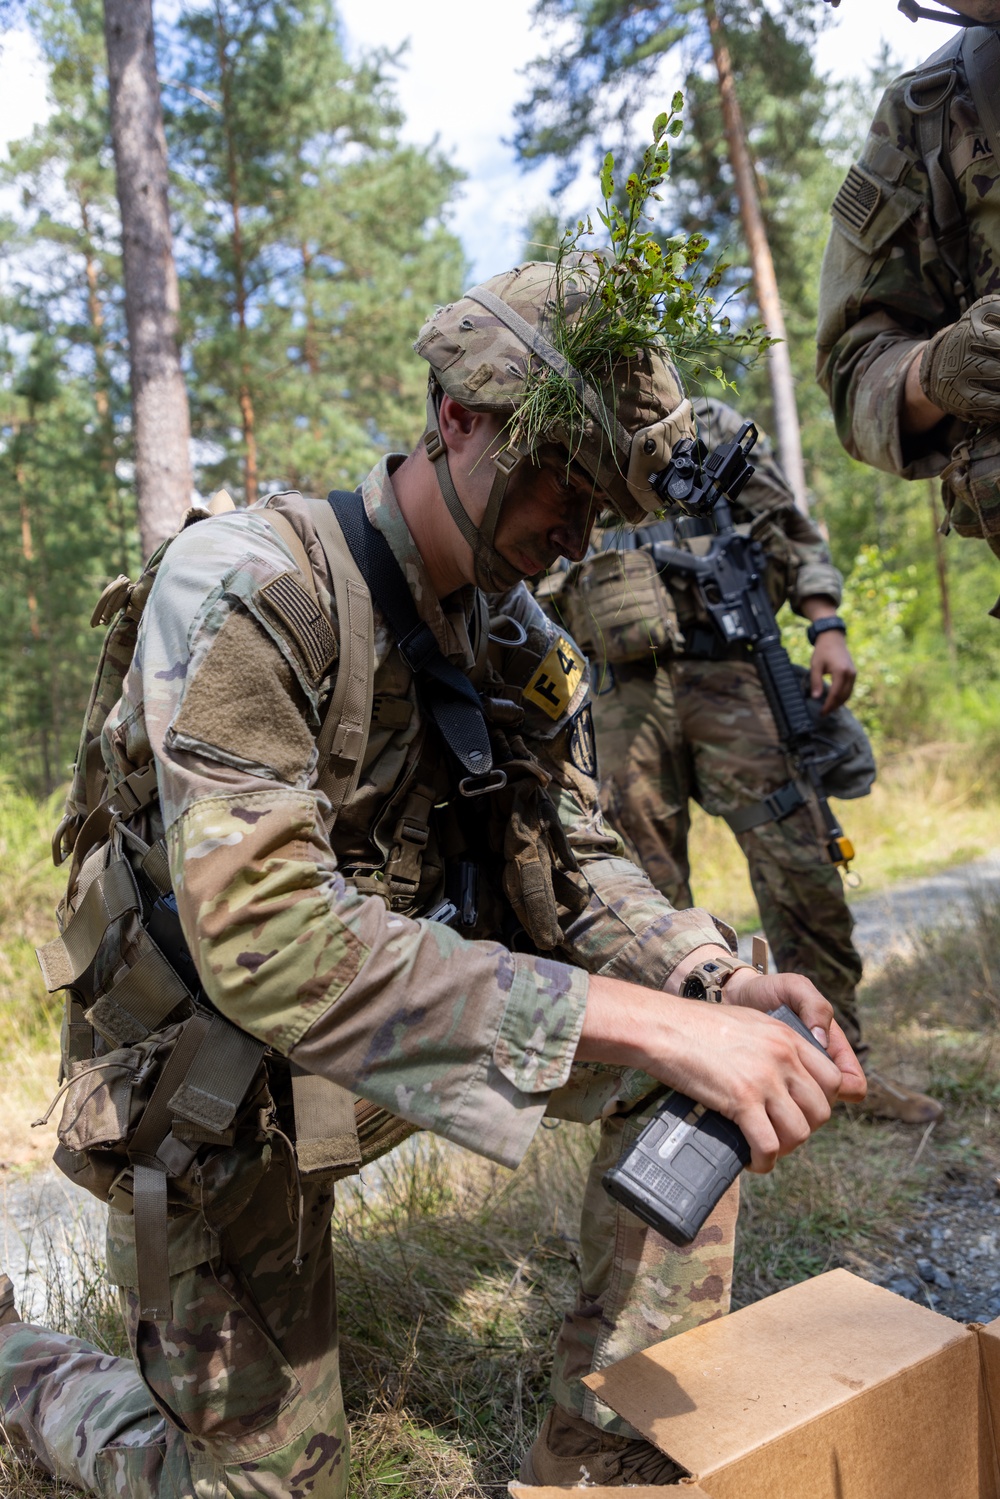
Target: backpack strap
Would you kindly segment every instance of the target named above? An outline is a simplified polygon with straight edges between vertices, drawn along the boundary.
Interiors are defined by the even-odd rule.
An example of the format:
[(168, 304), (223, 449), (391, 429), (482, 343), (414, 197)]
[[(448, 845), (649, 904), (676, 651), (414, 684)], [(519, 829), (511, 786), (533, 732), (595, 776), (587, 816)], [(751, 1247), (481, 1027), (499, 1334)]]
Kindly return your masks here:
[[(319, 768), (317, 787), (330, 800), (333, 821), (357, 787), (371, 723), (375, 670), (373, 613), (370, 594), (331, 508), (324, 503), (315, 505), (312, 518), (333, 579), (340, 634), (337, 675), (317, 741)], [(292, 1078), (296, 1161), (302, 1175), (333, 1173), (337, 1178), (360, 1171), (361, 1161), (353, 1092), (327, 1079), (293, 1067)], [(315, 579), (305, 548), (286, 516), (264, 506), (257, 513), (271, 525), (288, 547), (311, 595), (317, 599)]]
[(356, 564), (374, 600), (387, 619), (403, 658), (413, 673), (420, 695), (442, 738), (466, 774), (459, 784), (460, 795), (475, 796), (498, 790), (506, 784), (506, 774), (493, 766), (492, 747), (481, 698), (466, 675), (444, 657), (429, 626), (420, 619), (404, 576), (383, 534), (370, 522), (360, 492), (332, 492), (328, 498)]
[(967, 231), (966, 215), (952, 166), (950, 150), (950, 114), (948, 104), (958, 80), (957, 68), (960, 48), (964, 58), (964, 41), (959, 38), (952, 38), (915, 73), (906, 90), (905, 102), (915, 119), (918, 151), (927, 173), (927, 186), (941, 259), (952, 280), (952, 291), (963, 311), (968, 304)]
[(988, 137), (996, 165), (1000, 167), (1000, 37), (994, 28), (978, 26), (967, 29), (961, 41), (961, 55), (970, 89), (979, 119)]
[[(319, 761), (318, 787), (330, 801), (334, 821), (346, 801), (353, 795), (359, 780), (371, 722), (375, 672), (373, 611), (369, 589), (329, 504), (317, 503), (311, 515), (333, 579), (340, 634), (337, 676), (317, 742)], [(272, 525), (289, 549), (311, 595), (318, 598), (311, 565), (302, 542), (286, 517), (264, 506), (256, 513)]]

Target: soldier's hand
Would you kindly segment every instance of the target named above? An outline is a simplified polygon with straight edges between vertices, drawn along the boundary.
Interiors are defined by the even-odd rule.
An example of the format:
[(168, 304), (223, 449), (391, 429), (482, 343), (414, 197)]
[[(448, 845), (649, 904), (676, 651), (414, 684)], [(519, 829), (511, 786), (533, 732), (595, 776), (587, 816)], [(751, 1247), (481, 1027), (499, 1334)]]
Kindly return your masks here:
[(825, 690), (824, 678), (829, 677), (830, 683), (820, 716), (825, 716), (848, 700), (853, 692), (857, 673), (843, 633), (832, 629), (818, 635), (811, 659), (810, 668), (811, 695), (815, 699), (822, 698)]
[(832, 1006), (809, 979), (799, 974), (760, 974), (750, 969), (740, 969), (729, 978), (723, 991), (725, 1003), (747, 1006), (770, 1013), (784, 1003), (794, 1011), (825, 1048), (842, 1075), (837, 1098), (842, 1101), (859, 1102), (865, 1097), (867, 1085), (862, 1068), (834, 1014)]
[[(828, 1119), (833, 1101), (864, 1097), (865, 1082), (853, 1053), (832, 1017), (832, 1009), (808, 981), (788, 974), (766, 979), (748, 968), (731, 975), (724, 992), (735, 986), (731, 1001), (721, 1005), (654, 992), (602, 976), (592, 976), (577, 1060), (622, 1063), (639, 1068), (738, 1123), (751, 1148), (751, 1170), (769, 1172), (777, 1159), (799, 1146)], [(787, 1027), (758, 1010), (775, 1008), (788, 1002), (811, 1028), (821, 1028), (830, 1040), (830, 1059)]]
[(968, 421), (980, 422), (1000, 419), (1000, 295), (983, 296), (955, 322), (934, 336), (928, 343), (920, 360), (919, 381), (925, 397), (940, 410)]

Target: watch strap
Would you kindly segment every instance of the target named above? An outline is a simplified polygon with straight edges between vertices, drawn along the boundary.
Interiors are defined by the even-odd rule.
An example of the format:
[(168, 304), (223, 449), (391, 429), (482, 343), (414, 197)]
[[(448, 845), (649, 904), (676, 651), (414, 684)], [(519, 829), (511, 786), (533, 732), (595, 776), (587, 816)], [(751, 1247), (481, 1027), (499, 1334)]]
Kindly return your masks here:
[(828, 631), (834, 630), (847, 635), (847, 624), (838, 614), (823, 617), (810, 623), (807, 630), (807, 637), (809, 644), (814, 646), (819, 635)]
[(708, 959), (694, 966), (685, 977), (681, 990), (682, 996), (718, 1003), (722, 1001), (724, 986), (735, 971), (753, 966), (736, 957), (728, 958), (721, 955), (717, 958)]

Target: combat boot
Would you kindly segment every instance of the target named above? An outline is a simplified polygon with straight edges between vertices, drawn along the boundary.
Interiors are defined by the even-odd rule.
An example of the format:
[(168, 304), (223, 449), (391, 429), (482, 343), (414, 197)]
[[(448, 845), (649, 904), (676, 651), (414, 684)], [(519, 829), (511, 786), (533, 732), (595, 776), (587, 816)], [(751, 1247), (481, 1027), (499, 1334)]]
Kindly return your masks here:
[(522, 1460), (519, 1477), (522, 1483), (544, 1486), (624, 1486), (633, 1484), (664, 1485), (675, 1484), (687, 1472), (646, 1440), (621, 1437), (601, 1430), (556, 1405), (547, 1415), (534, 1442)]
[(941, 1118), (944, 1112), (941, 1104), (936, 1100), (874, 1071), (866, 1070), (868, 1092), (865, 1101), (850, 1107), (861, 1114), (875, 1118), (896, 1120), (905, 1124), (925, 1126)]
[(15, 1307), (15, 1296), (13, 1284), (7, 1275), (0, 1272), (0, 1327), (22, 1321)]

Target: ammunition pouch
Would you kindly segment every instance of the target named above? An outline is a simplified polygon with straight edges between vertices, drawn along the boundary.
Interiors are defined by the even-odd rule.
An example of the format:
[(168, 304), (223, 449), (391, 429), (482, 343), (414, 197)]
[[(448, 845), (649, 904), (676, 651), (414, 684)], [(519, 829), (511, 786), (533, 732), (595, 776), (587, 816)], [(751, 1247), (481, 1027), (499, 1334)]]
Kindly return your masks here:
[(683, 648), (683, 640), (673, 600), (648, 550), (640, 549), (602, 551), (572, 568), (559, 601), (573, 638), (594, 662), (616, 665)]
[(950, 462), (941, 475), (942, 497), (946, 514), (945, 529), (954, 529), (961, 536), (986, 540), (994, 552), (1000, 555), (1000, 423), (977, 430), (955, 447)]

